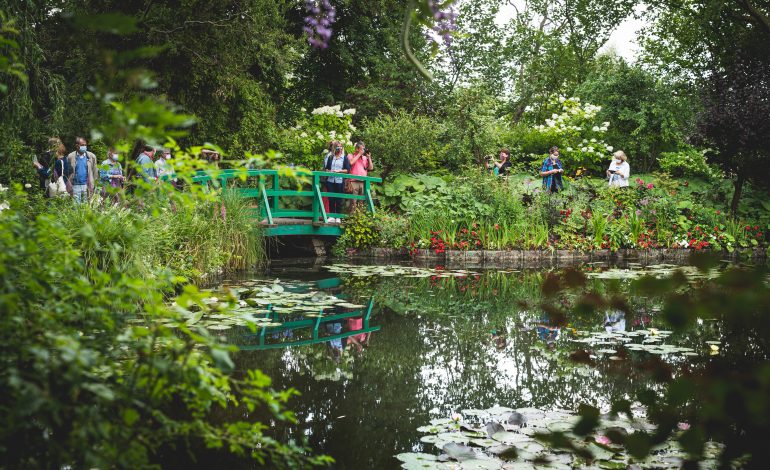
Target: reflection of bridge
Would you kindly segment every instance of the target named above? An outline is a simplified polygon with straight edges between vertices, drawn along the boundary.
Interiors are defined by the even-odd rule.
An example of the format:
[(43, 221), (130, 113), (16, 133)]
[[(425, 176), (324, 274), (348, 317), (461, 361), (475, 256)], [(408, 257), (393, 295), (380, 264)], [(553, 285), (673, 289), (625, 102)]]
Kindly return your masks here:
[[(259, 332), (246, 336), (258, 338), (258, 344), (239, 345), (239, 350), (266, 350), (322, 343), (337, 339), (341, 339), (356, 335), (370, 333), (381, 330), (379, 326), (370, 326), (369, 323), (374, 303), (370, 300), (366, 309), (357, 310), (348, 312), (331, 314), (324, 314), (321, 308), (316, 317), (283, 322), (278, 326), (262, 327)], [(320, 336), (320, 327), (326, 324), (355, 317), (363, 317), (363, 325), (361, 329), (325, 336)], [(276, 333), (292, 332), (310, 327), (312, 334), (310, 339), (304, 339), (295, 341), (268, 343), (267, 336)], [(278, 322), (280, 314), (269, 305), (265, 318)]]
[[(373, 213), (375, 209), (371, 193), (371, 183), (382, 183), (380, 178), (317, 171), (311, 172), (296, 172), (298, 178), (281, 177), (279, 170), (257, 170), (233, 169), (196, 175), (192, 181), (204, 184), (212, 183), (222, 188), (223, 195), (228, 193), (255, 200), (254, 207), (259, 209), (260, 225), (265, 228), (265, 236), (304, 235), (321, 235), (340, 236), (342, 231), (339, 225), (329, 223), (329, 218), (346, 218), (348, 214), (338, 213), (327, 213), (324, 207), (323, 198), (338, 198), (356, 201), (364, 201), (366, 209)], [(345, 180), (363, 181), (364, 186), (363, 195), (324, 192), (323, 184), (325, 177), (341, 177)]]

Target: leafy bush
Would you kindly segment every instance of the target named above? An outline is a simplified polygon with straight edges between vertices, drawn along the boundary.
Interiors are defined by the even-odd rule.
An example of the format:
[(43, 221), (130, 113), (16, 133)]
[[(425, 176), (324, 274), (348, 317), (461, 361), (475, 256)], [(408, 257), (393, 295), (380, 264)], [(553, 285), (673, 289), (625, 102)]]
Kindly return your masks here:
[(378, 232), (379, 238), (377, 242), (378, 246), (390, 248), (402, 248), (406, 246), (408, 241), (409, 226), (410, 222), (408, 218), (384, 211), (380, 211), (375, 214), (375, 221)]
[(352, 150), (351, 134), (356, 130), (352, 123), (352, 118), (355, 113), (355, 109), (342, 110), (340, 105), (324, 106), (314, 109), (308, 114), (301, 116), (294, 126), (282, 131), (279, 146), (281, 151), (285, 153), (287, 162), (299, 166), (320, 170), (323, 164), (323, 157), (329, 141), (334, 140), (340, 141), (348, 150)]
[[(231, 406), (242, 406), (251, 413), (263, 409), (276, 420), (295, 422), (294, 415), (283, 408), (293, 391), (276, 392), (270, 388), (271, 380), (256, 369), (237, 377), (230, 374), (234, 364), (229, 356), (232, 348), (220, 343), (203, 328), (194, 326), (195, 312), (215, 313), (195, 287), (178, 285), (172, 273), (147, 280), (128, 256), (142, 256), (141, 229), (133, 230), (126, 224), (85, 208), (75, 214), (83, 225), (80, 232), (70, 230), (58, 214), (27, 218), (18, 210), (28, 204), (23, 193), (4, 202), (0, 222), (0, 388), (3, 423), (0, 438), (4, 466), (11, 468), (143, 468), (162, 465), (162, 458), (202, 451), (203, 447), (255, 459), (279, 467), (295, 467), (328, 461), (304, 455), (305, 449), (292, 444), (282, 444), (266, 434), (267, 426), (255, 420), (231, 422), (212, 420), (211, 415)], [(226, 309), (238, 299), (225, 299), (216, 308)], [(166, 299), (176, 290), (184, 292), (169, 305)], [(105, 221), (112, 226), (100, 230)]]
[(440, 177), (424, 174), (416, 174), (412, 175), (398, 174), (392, 181), (385, 185), (381, 193), (382, 195), (381, 201), (385, 206), (396, 208), (405, 209), (404, 200), (424, 191), (444, 190), (447, 186), (446, 181)]
[(435, 120), (401, 110), (392, 115), (380, 114), (375, 120), (367, 120), (364, 124), (363, 140), (372, 151), (373, 158), (382, 168), (383, 176), (395, 173), (425, 172), (437, 168), (439, 161), (440, 148), (438, 142), (441, 131)]
[(562, 97), (558, 99), (561, 106), (561, 114), (554, 113), (544, 124), (533, 127), (523, 125), (517, 128), (510, 139), (517, 143), (517, 154), (511, 156), (524, 162), (528, 162), (533, 171), (539, 171), (541, 163), (546, 156), (550, 147), (558, 145), (567, 173), (576, 175), (581, 167), (595, 174), (601, 174), (614, 149), (602, 139), (610, 126), (610, 122), (598, 122), (597, 115), (601, 107), (586, 103), (582, 103), (578, 97), (566, 99)]
[(719, 177), (719, 171), (711, 168), (707, 161), (705, 155), (711, 150), (709, 149), (699, 151), (693, 148), (689, 148), (678, 152), (665, 152), (661, 153), (658, 159), (658, 163), (662, 171), (678, 177), (696, 177), (715, 178)]
[(374, 217), (368, 211), (358, 206), (352, 213), (350, 217), (346, 218), (343, 227), (344, 230), (342, 235), (337, 241), (335, 248), (336, 254), (340, 254), (349, 249), (364, 249), (373, 246), (378, 239), (378, 235)]

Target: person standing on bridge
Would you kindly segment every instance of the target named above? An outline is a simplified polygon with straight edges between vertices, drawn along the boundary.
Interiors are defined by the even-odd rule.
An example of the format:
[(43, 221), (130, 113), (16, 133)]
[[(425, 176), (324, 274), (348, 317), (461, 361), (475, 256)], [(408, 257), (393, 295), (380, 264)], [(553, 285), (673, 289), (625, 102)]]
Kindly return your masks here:
[[(350, 175), (367, 176), (369, 171), (372, 170), (371, 152), (367, 150), (362, 142), (358, 142), (355, 147), (355, 153), (348, 156), (348, 158), (351, 166)], [(364, 181), (351, 179), (349, 180), (350, 188), (348, 192), (355, 195), (364, 195)], [(354, 200), (351, 205), (351, 209), (360, 204), (360, 200)]]
[[(350, 162), (344, 153), (344, 149), (342, 145), (338, 144), (335, 149), (333, 157), (327, 160), (324, 170), (328, 172), (337, 173), (349, 173), (351, 168)], [(328, 177), (326, 185), (328, 193), (344, 193), (343, 177)], [(338, 215), (342, 213), (342, 198), (330, 197), (329, 203), (330, 207), (330, 213)], [(328, 222), (335, 223), (342, 223), (339, 217), (331, 217)]]

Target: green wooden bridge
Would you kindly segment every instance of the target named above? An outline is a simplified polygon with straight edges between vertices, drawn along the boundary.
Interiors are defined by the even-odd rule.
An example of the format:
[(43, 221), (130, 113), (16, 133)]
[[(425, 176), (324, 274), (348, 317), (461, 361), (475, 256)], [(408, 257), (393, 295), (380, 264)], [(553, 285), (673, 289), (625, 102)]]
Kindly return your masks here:
[[(261, 350), (276, 349), (322, 343), (337, 339), (341, 339), (356, 335), (372, 333), (380, 330), (380, 326), (370, 326), (370, 319), (374, 303), (371, 299), (366, 308), (342, 313), (326, 313), (321, 309), (315, 318), (307, 318), (282, 322), (280, 320), (280, 315), (272, 309), (272, 306), (268, 306), (265, 318), (275, 322), (280, 322), (278, 326), (263, 327), (255, 334), (245, 335), (249, 338), (257, 338), (257, 344), (238, 345), (239, 350)], [(362, 317), (362, 328), (357, 330), (349, 331), (331, 335), (321, 336), (321, 326), (330, 323), (357, 317)], [(288, 332), (293, 332), (306, 329), (311, 334), (307, 338), (288, 341), (268, 341), (269, 338), (273, 338), (274, 334), (281, 336)]]
[[(380, 178), (319, 171), (307, 172), (296, 172), (291, 176), (278, 170), (233, 169), (201, 173), (193, 177), (193, 182), (221, 187), (223, 195), (232, 194), (254, 201), (255, 214), (268, 237), (299, 235), (312, 236), (338, 236), (342, 234), (342, 230), (338, 223), (329, 223), (330, 218), (346, 218), (349, 214), (341, 213), (326, 213), (323, 202), (324, 197), (356, 201), (362, 201), (368, 211), (374, 214), (375, 208), (372, 193), (372, 183), (382, 183)], [(325, 177), (341, 177), (345, 180), (363, 181), (364, 185), (363, 195), (325, 192), (324, 184)]]

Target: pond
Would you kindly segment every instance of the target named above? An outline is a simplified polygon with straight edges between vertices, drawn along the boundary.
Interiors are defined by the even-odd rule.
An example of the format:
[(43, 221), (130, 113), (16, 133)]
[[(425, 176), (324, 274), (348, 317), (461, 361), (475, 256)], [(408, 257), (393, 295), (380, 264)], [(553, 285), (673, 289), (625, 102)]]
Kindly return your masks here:
[[(732, 349), (741, 351), (747, 338), (745, 332), (724, 331), (717, 322), (701, 322), (690, 332), (674, 334), (658, 315), (658, 301), (629, 292), (630, 279), (643, 274), (667, 274), (678, 267), (668, 265), (611, 267), (597, 264), (582, 267), (591, 288), (627, 304), (626, 313), (615, 307), (600, 313), (580, 313), (569, 296), (558, 297), (557, 304), (570, 315), (558, 320), (541, 308), (543, 279), (558, 268), (510, 270), (448, 269), (441, 267), (384, 266), (339, 264), (311, 265), (294, 262), (275, 263), (266, 274), (226, 280), (212, 290), (233, 289), (239, 296), (243, 316), (264, 326), (255, 333), (239, 325), (243, 319), (213, 318), (201, 322), (243, 349), (234, 358), (237, 370), (259, 368), (272, 378), (275, 389), (294, 388), (302, 394), (290, 400), (289, 408), (296, 412), (298, 425), (275, 423), (279, 439), (307, 440), (313, 451), (333, 456), (336, 468), (398, 468), (402, 463), (393, 456), (409, 452), (442, 453), (421, 428), (432, 421), (474, 414), (467, 411), (500, 407), (558, 412), (576, 411), (582, 402), (608, 411), (611, 401), (634, 396), (635, 390), (652, 385), (644, 374), (628, 367), (618, 375), (618, 363), (658, 357), (675, 372), (683, 368), (696, 369)], [(570, 360), (570, 354), (579, 348), (590, 351), (594, 365), (589, 367)], [(696, 282), (705, 275), (687, 266), (680, 268)]]

